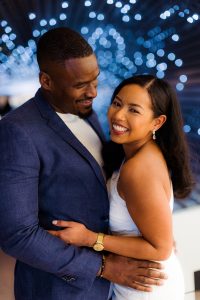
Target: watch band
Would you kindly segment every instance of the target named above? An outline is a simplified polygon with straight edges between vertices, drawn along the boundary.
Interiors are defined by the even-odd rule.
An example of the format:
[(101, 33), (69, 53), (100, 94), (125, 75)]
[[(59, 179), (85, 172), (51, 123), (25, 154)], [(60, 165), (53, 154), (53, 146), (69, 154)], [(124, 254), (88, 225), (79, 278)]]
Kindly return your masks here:
[(96, 243), (101, 244), (103, 245), (104, 233), (98, 233), (97, 239)]

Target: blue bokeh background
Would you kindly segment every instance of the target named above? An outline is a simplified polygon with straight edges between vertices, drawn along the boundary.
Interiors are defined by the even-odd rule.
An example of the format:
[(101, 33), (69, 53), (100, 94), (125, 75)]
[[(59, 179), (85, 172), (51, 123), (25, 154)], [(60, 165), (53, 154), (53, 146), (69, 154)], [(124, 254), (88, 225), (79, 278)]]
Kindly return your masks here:
[[(52, 0), (0, 0), (0, 96), (8, 96), (11, 100), (11, 104), (14, 108), (33, 95), (39, 85), (38, 80), (38, 69), (35, 55), (37, 39), (49, 28), (61, 26), (68, 26), (80, 32), (92, 46), (97, 56), (100, 68), (98, 96), (94, 104), (104, 129), (107, 135), (106, 112), (113, 89), (123, 78), (127, 78), (133, 74), (150, 73), (169, 81), (177, 92), (184, 118), (184, 130), (187, 136), (191, 151), (193, 169), (198, 182), (200, 171), (200, 38), (200, 2), (195, 0), (176, 1), (172, 0), (167, 1), (141, 0), (104, 0), (100, 1), (88, 0), (70, 0), (66, 1)], [(200, 189), (198, 184), (195, 191), (188, 201), (195, 201), (200, 203)]]

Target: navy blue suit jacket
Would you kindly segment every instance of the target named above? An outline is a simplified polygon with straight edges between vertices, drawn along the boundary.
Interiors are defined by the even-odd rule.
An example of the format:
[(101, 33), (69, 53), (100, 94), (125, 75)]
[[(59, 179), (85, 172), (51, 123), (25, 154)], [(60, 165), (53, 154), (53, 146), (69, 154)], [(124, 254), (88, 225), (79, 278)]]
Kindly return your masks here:
[[(8, 115), (0, 121), (0, 243), (3, 250), (8, 254), (18, 259), (15, 272), (15, 288), (16, 300), (74, 300), (78, 299), (95, 300), (103, 300), (108, 298), (109, 282), (103, 279), (95, 278), (101, 264), (101, 255), (87, 248), (80, 248), (65, 244), (57, 238), (50, 235), (46, 230), (53, 229), (52, 219), (74, 220), (83, 223), (89, 228), (97, 232), (108, 232), (108, 222), (109, 204), (105, 182), (100, 167), (86, 148), (82, 145), (58, 116), (43, 97), (39, 89), (36, 96)], [(103, 135), (95, 113), (87, 119), (102, 140)]]

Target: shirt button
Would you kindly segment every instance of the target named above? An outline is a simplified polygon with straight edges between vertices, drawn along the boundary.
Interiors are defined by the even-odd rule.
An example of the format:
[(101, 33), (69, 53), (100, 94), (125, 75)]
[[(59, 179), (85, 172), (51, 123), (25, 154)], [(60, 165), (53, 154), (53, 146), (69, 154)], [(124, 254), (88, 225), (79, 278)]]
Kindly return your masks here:
[(109, 218), (106, 216), (102, 218), (105, 223), (108, 223), (109, 222)]

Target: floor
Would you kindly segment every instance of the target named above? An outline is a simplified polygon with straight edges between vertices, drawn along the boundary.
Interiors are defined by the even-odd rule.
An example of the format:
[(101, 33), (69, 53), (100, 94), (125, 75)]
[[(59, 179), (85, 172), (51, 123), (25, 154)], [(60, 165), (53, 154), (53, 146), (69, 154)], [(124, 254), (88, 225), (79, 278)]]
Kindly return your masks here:
[(185, 299), (183, 300), (200, 300), (200, 291), (199, 291), (195, 293), (189, 293), (185, 295)]
[(13, 285), (14, 278), (13, 277), (13, 273), (15, 262), (15, 261), (13, 258), (9, 257), (6, 255), (0, 250), (0, 299), (3, 300), (14, 300)]

